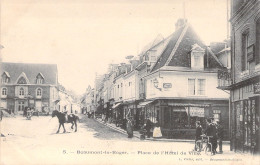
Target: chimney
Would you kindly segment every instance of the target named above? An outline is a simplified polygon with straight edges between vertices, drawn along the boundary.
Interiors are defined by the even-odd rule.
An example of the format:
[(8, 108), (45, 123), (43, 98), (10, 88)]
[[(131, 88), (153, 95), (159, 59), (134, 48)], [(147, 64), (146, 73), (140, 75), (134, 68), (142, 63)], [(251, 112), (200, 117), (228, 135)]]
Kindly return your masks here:
[(186, 25), (187, 21), (187, 19), (180, 18), (180, 20), (179, 18), (175, 24), (175, 31), (176, 31), (182, 27), (184, 27)]

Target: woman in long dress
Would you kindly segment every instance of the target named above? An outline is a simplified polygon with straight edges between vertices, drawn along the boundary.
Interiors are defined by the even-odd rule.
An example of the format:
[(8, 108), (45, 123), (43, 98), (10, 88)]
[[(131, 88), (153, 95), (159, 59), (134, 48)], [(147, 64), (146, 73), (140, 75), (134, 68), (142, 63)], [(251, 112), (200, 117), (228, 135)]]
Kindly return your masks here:
[(127, 130), (128, 138), (132, 138), (133, 136), (133, 127), (131, 118), (127, 119), (127, 125), (126, 126)]

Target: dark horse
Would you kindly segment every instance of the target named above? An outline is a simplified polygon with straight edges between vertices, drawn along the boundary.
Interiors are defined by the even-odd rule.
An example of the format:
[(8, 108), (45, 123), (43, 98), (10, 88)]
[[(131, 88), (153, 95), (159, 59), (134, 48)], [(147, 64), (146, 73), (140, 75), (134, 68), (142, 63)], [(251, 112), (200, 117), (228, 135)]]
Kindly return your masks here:
[(58, 116), (57, 117), (59, 121), (59, 127), (56, 133), (59, 133), (59, 131), (62, 124), (64, 131), (65, 134), (66, 130), (64, 126), (64, 123), (70, 123), (72, 124), (71, 128), (72, 130), (75, 123), (75, 132), (77, 132), (77, 120), (79, 120), (79, 117), (73, 114), (68, 115), (67, 119), (68, 119), (66, 122), (66, 114), (58, 111), (56, 110), (55, 109), (52, 113), (52, 117)]

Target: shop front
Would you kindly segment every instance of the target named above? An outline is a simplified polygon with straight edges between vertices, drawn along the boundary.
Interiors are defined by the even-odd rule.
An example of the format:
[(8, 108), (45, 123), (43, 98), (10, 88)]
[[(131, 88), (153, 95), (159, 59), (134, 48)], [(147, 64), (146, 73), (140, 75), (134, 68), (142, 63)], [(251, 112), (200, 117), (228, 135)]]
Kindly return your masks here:
[(199, 101), (193, 100), (156, 100), (149, 104), (144, 107), (145, 112), (144, 113), (144, 118), (149, 119), (153, 124), (157, 123), (161, 126), (162, 133), (165, 138), (186, 138), (184, 139), (194, 138), (195, 132), (195, 122), (200, 121), (204, 130), (206, 127), (206, 119), (210, 118), (214, 118), (216, 121), (220, 121), (225, 126), (225, 130), (228, 134), (228, 124), (226, 124), (228, 121), (228, 101), (226, 100), (222, 101), (216, 100), (207, 101), (209, 100), (197, 100)]
[(235, 95), (232, 104), (232, 108), (231, 115), (232, 113), (231, 122), (231, 149), (237, 152), (252, 153), (252, 154), (257, 153), (259, 153), (259, 147), (260, 149), (259, 142), (258, 142), (260, 137), (259, 133), (260, 119), (260, 92), (259, 83), (252, 84), (248, 85), (247, 85), (234, 90), (234, 94), (236, 94), (235, 90), (236, 91), (241, 91), (240, 96), (245, 96), (240, 98), (239, 100), (239, 95), (237, 98)]
[(135, 129), (138, 129), (140, 124), (139, 125), (140, 121), (139, 119), (140, 117), (139, 112), (137, 108), (138, 102), (136, 101), (132, 101), (130, 102), (124, 102), (123, 109), (123, 121), (125, 121), (126, 122), (128, 118), (131, 118), (132, 120), (133, 125)]

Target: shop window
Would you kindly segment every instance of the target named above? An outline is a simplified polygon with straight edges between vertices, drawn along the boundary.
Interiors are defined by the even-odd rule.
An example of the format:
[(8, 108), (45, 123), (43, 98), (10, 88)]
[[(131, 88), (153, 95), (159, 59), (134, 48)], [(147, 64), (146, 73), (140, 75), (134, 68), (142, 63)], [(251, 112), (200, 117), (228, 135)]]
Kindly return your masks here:
[(195, 95), (195, 79), (188, 79), (188, 94), (191, 95)]
[(247, 30), (243, 32), (242, 37), (242, 62), (241, 60), (242, 71), (248, 70), (249, 68), (249, 63), (247, 59), (247, 49), (249, 45), (249, 31), (247, 28)]
[(205, 95), (205, 79), (198, 79), (198, 95)]
[(219, 122), (220, 120), (220, 114), (219, 113), (215, 113), (214, 115), (213, 113), (213, 117), (215, 122)]
[(2, 96), (6, 96), (7, 94), (7, 88), (2, 88), (2, 93), (1, 91), (2, 95)]

